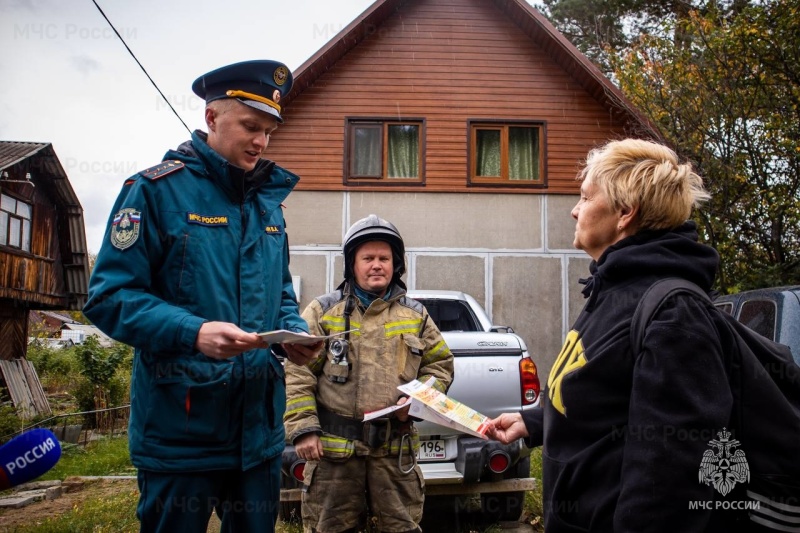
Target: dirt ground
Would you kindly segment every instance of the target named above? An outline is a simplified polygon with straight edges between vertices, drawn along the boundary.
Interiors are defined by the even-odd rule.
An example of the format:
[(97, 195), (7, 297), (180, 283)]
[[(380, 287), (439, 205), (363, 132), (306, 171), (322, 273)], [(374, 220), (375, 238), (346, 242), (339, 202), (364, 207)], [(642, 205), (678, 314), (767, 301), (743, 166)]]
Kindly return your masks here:
[(121, 490), (133, 490), (136, 486), (136, 481), (124, 479), (111, 481), (101, 480), (86, 482), (80, 490), (62, 493), (60, 497), (50, 501), (39, 501), (17, 509), (6, 509), (0, 510), (0, 532), (12, 531), (18, 527), (32, 524), (39, 520), (59, 516), (67, 512), (85, 500), (91, 498), (100, 498), (113, 495)]
[[(29, 525), (48, 518), (57, 517), (68, 512), (88, 499), (101, 499), (123, 491), (136, 489), (136, 479), (128, 479), (113, 480), (105, 479), (99, 479), (85, 482), (81, 489), (71, 492), (64, 492), (59, 498), (49, 501), (39, 501), (18, 509), (6, 509), (0, 510), (0, 533), (10, 532), (24, 525)], [(208, 533), (219, 533), (219, 521), (213, 516), (209, 526)]]
[[(97, 479), (84, 482), (81, 489), (70, 492), (65, 492), (57, 499), (50, 501), (40, 501), (18, 509), (6, 509), (0, 510), (0, 533), (9, 533), (22, 526), (27, 526), (46, 519), (61, 516), (88, 499), (103, 499), (123, 491), (136, 490), (136, 479)], [(526, 521), (498, 524), (503, 531), (510, 533), (540, 531)], [(207, 533), (219, 533), (220, 524), (216, 516), (212, 515)], [(427, 531), (445, 531), (455, 525), (428, 524)], [(459, 531), (476, 531), (471, 528), (457, 527)], [(278, 524), (278, 531), (286, 531), (285, 526)], [(432, 515), (438, 514), (433, 511)]]

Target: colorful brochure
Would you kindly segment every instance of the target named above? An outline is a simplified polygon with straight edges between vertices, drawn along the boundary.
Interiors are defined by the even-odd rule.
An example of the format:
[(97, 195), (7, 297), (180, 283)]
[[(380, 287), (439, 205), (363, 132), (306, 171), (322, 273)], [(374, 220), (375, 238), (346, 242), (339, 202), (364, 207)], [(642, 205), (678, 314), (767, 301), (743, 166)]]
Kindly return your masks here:
[(403, 405), (394, 405), (375, 411), (365, 413), (364, 421), (366, 421), (385, 416), (406, 406), (410, 402), (409, 415), (482, 438), (487, 439), (486, 434), (490, 426), (489, 418), (460, 402), (449, 397), (445, 394), (431, 386), (433, 379), (424, 384), (416, 379), (397, 388), (409, 396), (409, 400)]

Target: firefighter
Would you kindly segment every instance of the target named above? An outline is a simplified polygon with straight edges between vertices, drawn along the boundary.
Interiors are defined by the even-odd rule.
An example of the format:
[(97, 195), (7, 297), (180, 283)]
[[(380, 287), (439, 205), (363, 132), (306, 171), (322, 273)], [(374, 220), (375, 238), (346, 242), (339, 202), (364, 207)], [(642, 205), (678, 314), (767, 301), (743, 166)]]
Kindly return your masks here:
[(332, 533), (355, 530), (368, 510), (377, 519), (379, 530), (389, 532), (419, 532), (424, 498), (424, 479), (415, 459), (420, 440), (406, 408), (393, 412), (391, 417), (362, 422), (365, 413), (406, 402), (398, 386), (415, 379), (426, 381), (433, 377), (433, 387), (445, 392), (453, 380), (453, 357), (440, 332), (422, 305), (406, 296), (406, 288), (401, 278), (406, 269), (403, 239), (393, 224), (373, 214), (354, 223), (343, 240), (344, 280), (335, 292), (315, 298), (302, 313), (312, 335), (344, 334), (330, 340), (318, 358), (305, 365), (287, 363), (287, 410), (284, 418), (288, 442), (294, 444), (299, 457), (306, 460), (302, 501), (302, 517), (307, 532)]

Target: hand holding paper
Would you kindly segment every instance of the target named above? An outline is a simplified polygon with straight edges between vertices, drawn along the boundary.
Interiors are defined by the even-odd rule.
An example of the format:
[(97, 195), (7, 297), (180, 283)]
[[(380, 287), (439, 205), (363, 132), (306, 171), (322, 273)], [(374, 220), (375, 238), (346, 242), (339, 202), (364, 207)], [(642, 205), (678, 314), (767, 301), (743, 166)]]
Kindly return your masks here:
[(410, 400), (403, 405), (396, 405), (364, 414), (364, 421), (370, 420), (381, 417), (405, 407), (410, 402), (409, 415), (423, 419), (446, 427), (450, 427), (487, 440), (486, 434), (492, 426), (490, 419), (460, 402), (431, 387), (428, 383), (424, 383), (414, 380), (397, 388), (408, 395)]

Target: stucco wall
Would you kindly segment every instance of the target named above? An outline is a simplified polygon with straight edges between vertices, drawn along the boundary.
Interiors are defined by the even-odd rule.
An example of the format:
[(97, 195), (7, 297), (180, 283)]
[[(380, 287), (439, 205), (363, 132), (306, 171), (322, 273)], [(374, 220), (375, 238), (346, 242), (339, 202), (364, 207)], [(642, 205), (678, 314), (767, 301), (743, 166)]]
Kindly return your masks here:
[(292, 275), (300, 277), (300, 304), (302, 309), (316, 296), (333, 290), (342, 280), (341, 240), (350, 224), (373, 212), (395, 224), (406, 242), (407, 284), (412, 289), (452, 289), (470, 293), (487, 309), (495, 324), (511, 326), (525, 341), (539, 368), (543, 386), (566, 333), (582, 307), (583, 299), (577, 279), (588, 275), (589, 257), (573, 248), (574, 222), (569, 214), (577, 199), (576, 195), (539, 195), (360, 192), (316, 192), (294, 191), (284, 203), (292, 256), (291, 263)]

